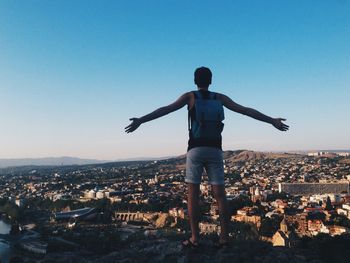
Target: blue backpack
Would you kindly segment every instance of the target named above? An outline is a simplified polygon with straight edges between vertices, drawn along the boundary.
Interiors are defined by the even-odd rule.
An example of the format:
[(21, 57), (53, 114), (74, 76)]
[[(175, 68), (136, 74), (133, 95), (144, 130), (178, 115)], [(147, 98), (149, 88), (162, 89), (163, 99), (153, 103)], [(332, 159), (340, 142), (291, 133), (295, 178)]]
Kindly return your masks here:
[(224, 125), (222, 122), (224, 119), (224, 111), (223, 106), (221, 100), (216, 99), (216, 93), (208, 92), (208, 96), (204, 96), (200, 91), (194, 91), (195, 100), (194, 105), (194, 112), (191, 117), (190, 111), (188, 117), (188, 122), (189, 130), (191, 134), (193, 139), (202, 139), (213, 140), (221, 138), (221, 133), (223, 130)]

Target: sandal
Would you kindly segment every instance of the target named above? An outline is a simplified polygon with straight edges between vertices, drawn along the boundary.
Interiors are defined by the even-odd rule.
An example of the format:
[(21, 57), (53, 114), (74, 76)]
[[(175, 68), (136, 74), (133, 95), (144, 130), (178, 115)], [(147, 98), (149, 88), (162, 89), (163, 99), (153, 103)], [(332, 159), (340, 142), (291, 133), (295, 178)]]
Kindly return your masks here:
[(195, 249), (199, 247), (199, 244), (197, 243), (193, 243), (189, 237), (188, 239), (187, 239), (183, 241), (182, 242), (182, 247), (184, 248), (188, 248)]

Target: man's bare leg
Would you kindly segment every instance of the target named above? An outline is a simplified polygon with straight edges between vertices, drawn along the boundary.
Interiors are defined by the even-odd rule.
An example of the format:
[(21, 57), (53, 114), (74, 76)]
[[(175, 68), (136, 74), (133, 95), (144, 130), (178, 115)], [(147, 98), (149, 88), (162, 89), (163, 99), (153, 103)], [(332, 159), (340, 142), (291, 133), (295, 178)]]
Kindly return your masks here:
[(228, 233), (229, 233), (228, 225), (229, 227), (229, 217), (227, 201), (226, 196), (225, 189), (224, 185), (212, 185), (212, 189), (214, 197), (216, 200), (218, 204), (219, 210), (220, 222), (221, 230), (219, 243), (224, 243), (228, 242), (229, 237)]
[(191, 239), (192, 243), (197, 244), (199, 236), (199, 195), (200, 191), (199, 184), (195, 184), (189, 183), (187, 184), (188, 188), (188, 211), (191, 230), (192, 236), (191, 234)]

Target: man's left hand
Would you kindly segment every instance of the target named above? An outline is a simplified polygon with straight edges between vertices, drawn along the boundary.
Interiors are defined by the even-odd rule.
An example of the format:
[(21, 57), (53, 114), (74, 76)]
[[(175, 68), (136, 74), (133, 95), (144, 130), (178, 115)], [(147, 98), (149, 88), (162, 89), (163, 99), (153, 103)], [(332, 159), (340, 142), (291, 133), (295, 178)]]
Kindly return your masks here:
[(287, 131), (289, 128), (290, 127), (282, 122), (282, 121), (286, 121), (286, 119), (282, 118), (276, 118), (274, 119), (273, 120), (272, 125), (279, 130), (283, 131)]

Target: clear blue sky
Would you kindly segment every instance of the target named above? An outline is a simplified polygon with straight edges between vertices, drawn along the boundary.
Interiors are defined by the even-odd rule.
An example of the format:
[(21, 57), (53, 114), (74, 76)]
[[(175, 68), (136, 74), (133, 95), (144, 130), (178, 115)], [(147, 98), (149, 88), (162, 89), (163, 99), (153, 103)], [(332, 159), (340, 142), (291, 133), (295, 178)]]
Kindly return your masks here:
[(283, 133), (266, 124), (226, 110), (225, 130), (223, 134), (224, 149), (280, 150), (331, 149), (350, 149), (349, 101), (350, 95), (350, 0), (232, 1), (165, 1), (94, 1), (80, 0), (32, 1), (0, 0), (0, 158), (59, 156), (64, 155), (104, 159), (114, 159), (150, 156), (167, 156), (185, 153), (187, 141), (187, 113), (185, 108), (160, 119), (144, 124), (134, 134), (124, 134), (124, 127), (129, 124), (128, 118), (141, 116), (157, 108), (172, 102), (184, 92), (195, 89), (193, 82), (193, 72), (197, 66), (209, 66), (213, 72), (212, 89), (230, 96), (237, 103), (254, 108), (273, 117), (286, 117), (291, 130)]

